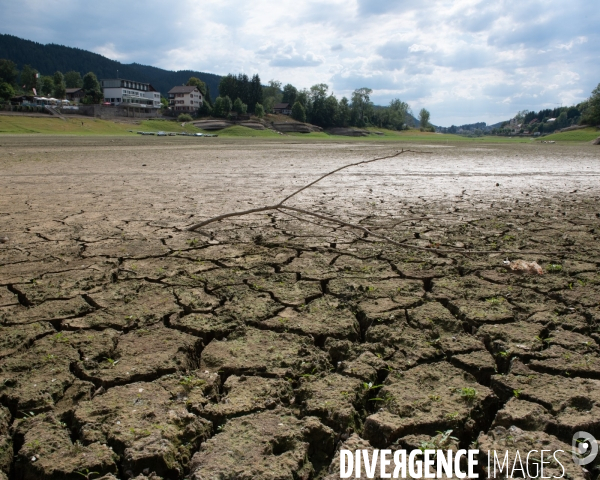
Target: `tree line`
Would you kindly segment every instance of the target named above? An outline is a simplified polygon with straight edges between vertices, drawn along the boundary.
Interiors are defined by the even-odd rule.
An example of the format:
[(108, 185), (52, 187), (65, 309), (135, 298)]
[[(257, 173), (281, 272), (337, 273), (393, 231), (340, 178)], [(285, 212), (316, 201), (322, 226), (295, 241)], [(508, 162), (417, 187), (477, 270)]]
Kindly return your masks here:
[(99, 81), (93, 72), (89, 72), (82, 77), (78, 71), (71, 71), (64, 73), (57, 71), (52, 75), (40, 75), (38, 70), (25, 64), (20, 72), (13, 61), (6, 59), (0, 59), (0, 100), (7, 100), (18, 95), (30, 95), (34, 88), (39, 95), (50, 96), (60, 99), (65, 99), (67, 88), (83, 88), (85, 95), (82, 103), (94, 104), (102, 101), (103, 95)]
[[(282, 103), (291, 105), (291, 117), (300, 122), (308, 122), (323, 128), (344, 127), (374, 127), (401, 130), (414, 126), (412, 112), (408, 104), (398, 99), (394, 99), (385, 107), (375, 106), (370, 98), (373, 90), (367, 87), (356, 89), (352, 94), (350, 99), (343, 97), (338, 100), (327, 84), (322, 83), (314, 85), (309, 89), (299, 90), (291, 84), (284, 85), (276, 80), (270, 80), (267, 85), (263, 85), (258, 74), (251, 76), (241, 73), (236, 75), (229, 74), (221, 78), (218, 86), (219, 94), (213, 103), (209, 86), (197, 77), (190, 77), (186, 84), (196, 86), (202, 94), (204, 101), (198, 112), (199, 116), (229, 117), (232, 113), (241, 115), (249, 113), (261, 117), (268, 113), (273, 113), (276, 105)], [(25, 64), (20, 72), (15, 63), (7, 59), (0, 59), (0, 99), (7, 100), (14, 96), (22, 94), (31, 94), (34, 87), (39, 95), (50, 96), (61, 99), (65, 98), (66, 88), (81, 88), (85, 91), (82, 103), (89, 104), (100, 103), (104, 97), (99, 82), (94, 72), (89, 72), (82, 77), (80, 73), (74, 70), (64, 73), (57, 71), (52, 76), (40, 75), (37, 69)], [(419, 114), (419, 121), (422, 130), (434, 130), (429, 121), (430, 113), (423, 108)], [(161, 101), (165, 107), (169, 104), (163, 96)]]
[[(216, 99), (213, 106), (207, 101), (199, 113), (203, 115), (211, 115), (225, 118), (232, 111), (238, 114), (252, 113), (260, 117), (267, 113), (274, 113), (275, 106), (280, 103), (291, 105), (291, 117), (298, 121), (310, 123), (324, 128), (343, 127), (374, 127), (401, 130), (413, 126), (411, 109), (407, 103), (394, 98), (388, 106), (382, 107), (375, 106), (370, 98), (373, 90), (365, 87), (354, 90), (350, 99), (343, 97), (339, 100), (329, 89), (329, 85), (322, 83), (314, 85), (309, 89), (300, 90), (291, 84), (282, 85), (278, 80), (270, 80), (266, 86), (261, 86), (261, 81), (258, 74), (249, 77), (245, 74), (229, 74), (222, 78), (219, 84), (219, 95)], [(426, 130), (434, 130), (429, 121), (430, 113), (423, 108), (419, 114), (421, 129)]]
[[(600, 83), (592, 92), (590, 97), (586, 100), (576, 105), (533, 111), (525, 110), (518, 112), (514, 118), (513, 124), (517, 125), (516, 129), (517, 133), (544, 134), (548, 134), (569, 127), (577, 125), (590, 125), (594, 126), (600, 124)], [(493, 134), (504, 135), (510, 135), (514, 133), (515, 129), (510, 124), (510, 122), (504, 122), (499, 128), (491, 130)]]

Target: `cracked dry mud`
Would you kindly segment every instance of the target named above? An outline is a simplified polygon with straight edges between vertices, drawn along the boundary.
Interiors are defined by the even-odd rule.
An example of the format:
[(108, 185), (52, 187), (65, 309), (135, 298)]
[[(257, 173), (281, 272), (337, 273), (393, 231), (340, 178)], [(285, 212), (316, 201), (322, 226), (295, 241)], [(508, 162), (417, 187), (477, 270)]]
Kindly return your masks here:
[[(339, 448), (413, 448), (442, 441), (439, 432), (453, 430), (446, 448), (467, 448), (476, 441), (480, 448), (568, 448), (573, 432), (584, 429), (600, 439), (600, 183), (600, 155), (597, 148), (536, 145), (410, 146), (432, 154), (405, 154), (395, 159), (348, 170), (312, 187), (293, 200), (298, 206), (360, 224), (406, 244), (452, 250), (457, 253), (411, 250), (386, 244), (352, 230), (274, 212), (209, 225), (201, 232), (185, 232), (187, 224), (229, 211), (270, 204), (323, 173), (350, 162), (389, 154), (398, 147), (392, 144), (267, 142), (244, 139), (197, 143), (197, 139), (1, 137), (0, 232), (10, 240), (0, 246), (0, 479), (75, 479), (96, 471), (90, 478), (288, 479), (339, 478)], [(519, 276), (506, 270), (503, 259), (537, 261), (546, 272), (540, 276)], [(569, 462), (569, 478), (584, 478), (584, 471)], [(463, 255), (465, 248), (489, 252)], [(524, 251), (505, 255), (498, 250)]]

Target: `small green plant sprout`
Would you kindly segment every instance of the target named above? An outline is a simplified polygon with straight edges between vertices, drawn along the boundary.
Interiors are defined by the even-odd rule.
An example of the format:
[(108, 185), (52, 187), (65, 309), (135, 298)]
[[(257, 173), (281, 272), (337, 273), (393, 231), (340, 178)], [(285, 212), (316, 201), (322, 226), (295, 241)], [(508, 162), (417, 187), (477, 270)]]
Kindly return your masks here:
[(454, 412), (452, 413), (447, 413), (445, 416), (446, 418), (450, 420), (454, 420), (458, 418), (459, 414), (459, 412)]
[(471, 402), (476, 398), (477, 394), (477, 392), (475, 388), (471, 387), (464, 387), (460, 389), (457, 390), (460, 392), (461, 397), (467, 401), (467, 402)]
[(562, 265), (558, 264), (549, 264), (546, 266), (546, 270), (549, 272), (553, 273), (557, 273), (561, 272), (563, 268)]
[(65, 343), (69, 343), (69, 338), (64, 335), (64, 333), (60, 332), (53, 336), (53, 340), (56, 342)]
[(442, 448), (447, 447), (447, 445), (451, 442), (449, 441), (454, 441), (458, 442), (458, 438), (451, 435), (453, 431), (452, 429), (448, 429), (450, 430), (442, 431), (436, 431), (437, 435), (435, 438), (437, 444), (437, 448)]
[(110, 366), (111, 368), (115, 366), (119, 361), (120, 360), (115, 360), (111, 358), (105, 357), (105, 358), (107, 362)]
[(364, 382), (363, 383), (363, 388), (368, 391), (380, 388), (384, 385), (375, 385), (371, 382), (368, 383)]
[(179, 383), (186, 388), (191, 388), (194, 382), (193, 379), (193, 377), (189, 376), (184, 376), (180, 381)]
[(87, 468), (75, 472), (83, 477), (87, 480), (91, 480), (92, 479), (92, 475), (99, 475), (99, 472), (95, 472), (91, 471)]
[(385, 397), (376, 397), (369, 399), (368, 400), (368, 401), (373, 402), (382, 402), (385, 404), (390, 404), (394, 399), (394, 397), (388, 393), (388, 394), (385, 395)]
[(217, 427), (217, 431), (221, 432), (225, 428), (227, 421), (224, 421), (226, 422), (222, 424)]
[(551, 341), (551, 338), (544, 338), (546, 339), (539, 337), (541, 336), (536, 336), (535, 339), (538, 342), (543, 344), (552, 342)]
[(501, 351), (497, 353), (499, 354), (498, 355), (502, 357), (506, 357), (510, 354), (506, 351)]
[(513, 391), (513, 395), (515, 398), (519, 398), (522, 392), (522, 389), (514, 389)]
[(187, 244), (192, 247), (198, 244), (198, 239), (196, 238), (194, 238), (192, 239), (187, 240)]
[(317, 369), (316, 367), (312, 369), (311, 373), (309, 373), (301, 374), (300, 376), (305, 378), (309, 378), (314, 377), (315, 373)]
[(35, 417), (35, 413), (30, 411), (31, 412), (20, 411), (19, 412), (23, 414), (23, 418), (26, 419)]
[(494, 297), (486, 299), (486, 302), (492, 305), (497, 305), (501, 304), (504, 300), (504, 298), (502, 297)]

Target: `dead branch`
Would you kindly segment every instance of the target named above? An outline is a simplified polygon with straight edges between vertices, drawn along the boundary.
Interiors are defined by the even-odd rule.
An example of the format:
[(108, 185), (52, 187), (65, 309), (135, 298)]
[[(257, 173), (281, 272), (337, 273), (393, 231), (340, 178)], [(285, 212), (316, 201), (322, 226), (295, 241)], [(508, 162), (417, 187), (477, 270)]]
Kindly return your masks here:
[(365, 164), (396, 157), (404, 153), (410, 152), (415, 153), (432, 153), (430, 152), (418, 152), (410, 150), (406, 150), (402, 149), (402, 150), (392, 155), (386, 156), (345, 165), (323, 175), (314, 181), (294, 192), (282, 200), (277, 204), (249, 210), (229, 213), (217, 216), (191, 226), (186, 229), (189, 231), (194, 231), (213, 222), (236, 216), (241, 216), (254, 213), (271, 210), (276, 210), (288, 200), (301, 192), (327, 177), (341, 170), (354, 166)]
[[(479, 254), (551, 254), (551, 252), (499, 251), (501, 250), (483, 251), (478, 251), (462, 249), (457, 248), (449, 250), (430, 247), (423, 247), (395, 241), (387, 236), (376, 233), (369, 229), (360, 225), (347, 222), (329, 216), (308, 211), (300, 208), (284, 205), (285, 202), (305, 190), (327, 177), (344, 169), (387, 159), (394, 158), (404, 153), (433, 153), (431, 152), (420, 152), (403, 149), (395, 154), (345, 165), (323, 175), (312, 182), (302, 187), (286, 197), (277, 204), (241, 211), (228, 213), (217, 216), (195, 224), (187, 228), (188, 231), (194, 231), (209, 224), (228, 218), (242, 216), (254, 213), (275, 210), (281, 213), (287, 213), (286, 210), (292, 211), (317, 218), (326, 221), (361, 231), (370, 236), (381, 239), (390, 244), (403, 248), (445, 254), (460, 254), (464, 255)], [(407, 220), (403, 220), (397, 223), (402, 223)]]

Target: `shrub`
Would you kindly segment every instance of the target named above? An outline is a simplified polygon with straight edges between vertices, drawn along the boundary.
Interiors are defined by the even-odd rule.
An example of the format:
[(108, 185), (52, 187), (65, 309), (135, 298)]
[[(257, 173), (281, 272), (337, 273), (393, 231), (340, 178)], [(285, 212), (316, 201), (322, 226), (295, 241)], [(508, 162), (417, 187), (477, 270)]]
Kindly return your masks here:
[(262, 104), (258, 103), (256, 103), (255, 110), (255, 115), (259, 118), (263, 118), (265, 114), (264, 108)]
[(184, 113), (182, 113), (177, 117), (177, 121), (180, 122), (188, 122), (193, 120), (192, 116), (188, 114)]

